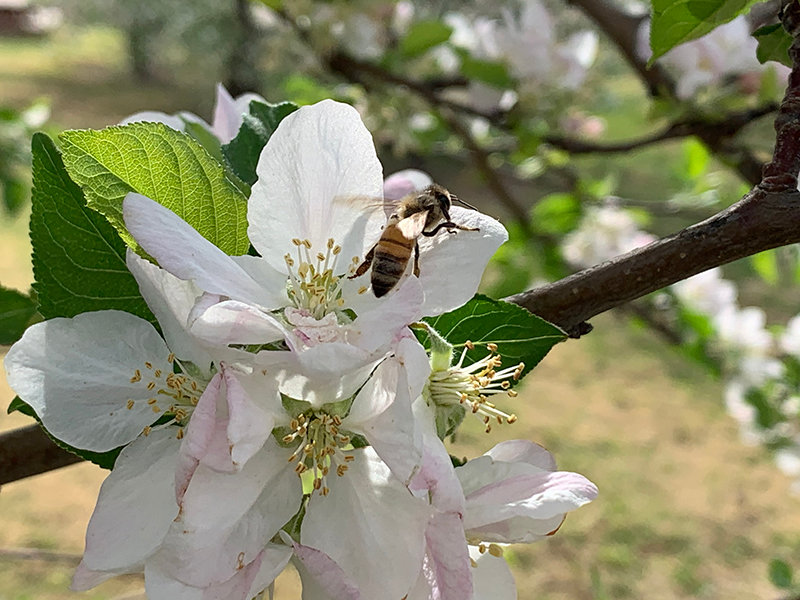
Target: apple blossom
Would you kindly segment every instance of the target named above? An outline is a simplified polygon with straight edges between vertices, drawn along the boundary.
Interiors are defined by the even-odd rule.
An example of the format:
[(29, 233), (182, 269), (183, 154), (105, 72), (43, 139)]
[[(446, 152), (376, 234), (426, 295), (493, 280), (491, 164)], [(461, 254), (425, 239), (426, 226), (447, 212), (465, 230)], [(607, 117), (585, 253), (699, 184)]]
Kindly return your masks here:
[(474, 568), (482, 563), (474, 557), (487, 553), (497, 558), (503, 555), (501, 544), (534, 542), (556, 532), (568, 511), (578, 508), (596, 497), (597, 487), (579, 474), (557, 471), (552, 455), (542, 448), (526, 440), (514, 440), (500, 443), (484, 455), (454, 468), (445, 448), (433, 430), (433, 410), (423, 399), (415, 403), (415, 413), (428, 424), (424, 431), (424, 457), (422, 467), (411, 483), (411, 489), (418, 495), (429, 499), (433, 509), (426, 533), (426, 551), (424, 563), (410, 599), (417, 600), (429, 599), (452, 600), (467, 598), (478, 600), (493, 598), (516, 598), (513, 581), (504, 562), (487, 559), (480, 570)]
[(263, 150), (257, 169), (258, 178), (248, 203), (249, 237), (260, 256), (228, 257), (171, 212), (143, 196), (129, 193), (124, 202), (125, 223), (138, 242), (161, 266), (180, 278), (194, 281), (206, 294), (192, 314), (192, 331), (207, 341), (217, 340), (229, 344), (263, 344), (283, 341), (292, 353), (260, 352), (270, 368), (275, 360), (296, 363), (283, 365), (282, 393), (316, 403), (350, 397), (410, 322), (426, 314), (437, 314), (465, 303), (474, 293), (487, 260), (508, 235), (497, 221), (471, 210), (453, 208), (450, 216), (460, 224), (480, 229), (470, 235), (441, 235), (420, 240), (420, 278), (406, 277), (386, 299), (374, 299), (361, 280), (346, 278), (378, 239), (385, 217), (381, 201), (383, 180), (371, 137), (353, 107), (328, 101), (297, 110), (283, 120)]

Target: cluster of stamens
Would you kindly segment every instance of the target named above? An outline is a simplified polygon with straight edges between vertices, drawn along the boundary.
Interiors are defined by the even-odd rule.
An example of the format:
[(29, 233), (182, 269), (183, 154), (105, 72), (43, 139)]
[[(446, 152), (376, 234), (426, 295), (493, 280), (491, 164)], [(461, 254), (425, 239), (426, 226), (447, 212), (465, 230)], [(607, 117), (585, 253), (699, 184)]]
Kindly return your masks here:
[(289, 277), (288, 296), (297, 308), (309, 310), (314, 318), (319, 319), (336, 309), (343, 307), (344, 301), (341, 296), (341, 277), (335, 274), (338, 256), (341, 252), (341, 248), (331, 237), (327, 240), (325, 253), (319, 252), (313, 255), (311, 242), (307, 239), (301, 240), (295, 237), (292, 241), (298, 254), (295, 259), (289, 252), (284, 257), (287, 266)]
[(516, 397), (517, 393), (511, 389), (512, 382), (519, 379), (525, 367), (524, 362), (514, 366), (499, 370), (501, 363), (501, 357), (497, 352), (497, 345), (492, 343), (486, 345), (490, 353), (482, 359), (466, 367), (463, 364), (468, 350), (474, 349), (475, 345), (468, 341), (457, 364), (445, 370), (433, 371), (430, 376), (428, 389), (434, 404), (445, 406), (460, 403), (483, 421), (487, 433), (491, 431), (492, 424), (514, 423), (517, 419), (516, 415), (507, 413), (499, 409), (490, 401), (490, 397), (497, 394), (505, 394), (510, 397)]
[(313, 489), (323, 496), (328, 495), (327, 476), (333, 466), (337, 476), (343, 476), (348, 469), (348, 464), (354, 460), (354, 456), (345, 452), (342, 448), (348, 446), (351, 441), (350, 437), (340, 432), (342, 421), (340, 417), (320, 412), (313, 412), (308, 415), (301, 414), (290, 422), (291, 432), (283, 437), (283, 442), (289, 444), (299, 439), (301, 443), (289, 458), (289, 462), (298, 461), (294, 471), (301, 477), (307, 472), (313, 473)]
[[(173, 417), (160, 426), (167, 426), (175, 424), (179, 426), (177, 439), (183, 438), (184, 428), (188, 421), (204, 390), (204, 386), (200, 385), (195, 379), (182, 373), (176, 373), (172, 370), (165, 372), (146, 361), (143, 369), (136, 369), (130, 380), (131, 384), (146, 381), (146, 387), (153, 394), (146, 401), (155, 415), (165, 415)], [(137, 402), (130, 398), (127, 402), (127, 408), (131, 411)], [(171, 365), (177, 362), (174, 354), (169, 354), (167, 361)], [(149, 425), (143, 429), (143, 435), (149, 435), (153, 428)]]

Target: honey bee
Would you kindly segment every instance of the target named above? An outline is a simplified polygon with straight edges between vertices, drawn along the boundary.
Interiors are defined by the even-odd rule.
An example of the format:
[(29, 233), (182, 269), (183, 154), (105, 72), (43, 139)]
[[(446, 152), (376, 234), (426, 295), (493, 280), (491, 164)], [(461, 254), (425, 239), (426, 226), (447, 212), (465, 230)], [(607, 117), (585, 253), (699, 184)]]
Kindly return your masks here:
[(422, 190), (413, 192), (398, 201), (396, 211), (390, 216), (378, 242), (367, 254), (350, 279), (361, 276), (372, 266), (371, 279), (372, 291), (376, 297), (384, 296), (397, 285), (405, 271), (413, 250), (414, 256), (413, 274), (419, 277), (419, 250), (418, 239), (420, 235), (428, 237), (435, 236), (442, 228), (453, 234), (455, 230), (478, 231), (478, 229), (456, 224), (450, 218), (449, 210), (454, 201), (476, 211), (477, 209), (458, 198), (441, 185), (432, 184)]

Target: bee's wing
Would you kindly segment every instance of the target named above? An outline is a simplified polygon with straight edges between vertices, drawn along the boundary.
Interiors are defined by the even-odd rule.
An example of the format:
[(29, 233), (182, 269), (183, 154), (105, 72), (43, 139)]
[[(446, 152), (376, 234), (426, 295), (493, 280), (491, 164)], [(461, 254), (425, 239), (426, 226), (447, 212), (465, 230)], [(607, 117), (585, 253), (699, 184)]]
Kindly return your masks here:
[(421, 211), (413, 214), (406, 218), (399, 220), (395, 225), (407, 240), (415, 239), (420, 236), (424, 228), (428, 213), (428, 211)]

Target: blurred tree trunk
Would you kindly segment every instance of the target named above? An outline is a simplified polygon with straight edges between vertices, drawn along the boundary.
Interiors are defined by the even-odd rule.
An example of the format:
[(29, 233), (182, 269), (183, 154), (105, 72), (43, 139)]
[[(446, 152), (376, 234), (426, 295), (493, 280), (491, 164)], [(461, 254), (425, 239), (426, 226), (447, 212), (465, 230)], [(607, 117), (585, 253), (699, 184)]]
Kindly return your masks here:
[(156, 73), (154, 57), (154, 39), (160, 28), (158, 22), (154, 20), (147, 10), (140, 7), (139, 10), (132, 10), (127, 28), (128, 41), (132, 73), (138, 82), (153, 82), (156, 78)]
[(257, 91), (260, 86), (260, 79), (257, 64), (259, 55), (260, 39), (260, 33), (252, 15), (249, 0), (234, 0), (236, 20), (238, 24), (239, 31), (235, 38), (227, 64), (227, 74), (225, 85), (231, 95), (235, 97), (243, 93)]

